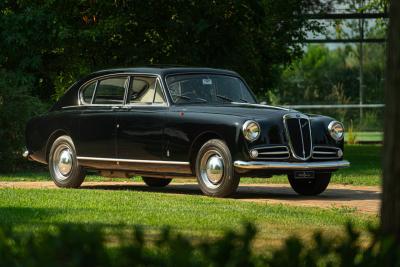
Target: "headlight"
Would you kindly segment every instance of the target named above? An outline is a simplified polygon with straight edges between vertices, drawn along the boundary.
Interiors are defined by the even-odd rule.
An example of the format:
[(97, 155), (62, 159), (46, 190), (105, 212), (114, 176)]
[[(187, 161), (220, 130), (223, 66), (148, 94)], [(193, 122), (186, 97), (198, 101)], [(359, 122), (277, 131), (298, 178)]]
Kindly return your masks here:
[(343, 139), (344, 135), (344, 129), (343, 124), (337, 121), (332, 121), (328, 126), (328, 130), (331, 136), (334, 140), (339, 141)]
[(243, 129), (242, 127), (244, 137), (249, 141), (252, 142), (256, 140), (257, 140), (260, 135), (260, 127), (258, 123), (254, 121), (250, 120), (247, 120), (243, 125)]

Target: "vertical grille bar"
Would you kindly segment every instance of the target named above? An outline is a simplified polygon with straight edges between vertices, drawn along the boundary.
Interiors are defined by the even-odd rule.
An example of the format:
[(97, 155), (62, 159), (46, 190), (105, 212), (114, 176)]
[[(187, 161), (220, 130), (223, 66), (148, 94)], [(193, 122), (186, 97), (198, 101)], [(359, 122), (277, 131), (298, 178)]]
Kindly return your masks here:
[(310, 158), (312, 153), (312, 146), (311, 127), (309, 118), (305, 115), (297, 113), (289, 113), (291, 114), (286, 114), (283, 118), (286, 134), (291, 152), (294, 158), (301, 160), (306, 160)]

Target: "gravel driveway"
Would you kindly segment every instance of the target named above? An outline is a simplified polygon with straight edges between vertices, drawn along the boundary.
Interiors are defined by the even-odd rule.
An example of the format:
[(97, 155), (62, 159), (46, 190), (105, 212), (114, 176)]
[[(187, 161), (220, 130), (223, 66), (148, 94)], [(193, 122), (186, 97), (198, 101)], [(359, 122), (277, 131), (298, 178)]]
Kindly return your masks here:
[[(300, 196), (295, 193), (288, 184), (244, 184), (239, 186), (238, 192), (231, 198), (241, 201), (248, 201), (260, 203), (275, 204), (281, 204), (297, 206), (311, 207), (348, 209), (350, 211), (372, 214), (379, 214), (381, 192), (380, 187), (372, 186), (330, 185), (324, 193), (318, 196), (308, 197)], [(200, 195), (201, 193), (196, 183), (172, 183), (168, 186), (164, 188), (150, 188), (139, 182), (116, 182), (84, 182), (81, 188), (86, 189), (111, 190), (127, 190), (138, 191), (161, 192), (168, 194), (185, 194)], [(27, 188), (38, 189), (42, 188), (49, 189), (55, 189), (57, 188), (51, 181), (42, 181), (38, 182), (0, 182), (0, 188)]]

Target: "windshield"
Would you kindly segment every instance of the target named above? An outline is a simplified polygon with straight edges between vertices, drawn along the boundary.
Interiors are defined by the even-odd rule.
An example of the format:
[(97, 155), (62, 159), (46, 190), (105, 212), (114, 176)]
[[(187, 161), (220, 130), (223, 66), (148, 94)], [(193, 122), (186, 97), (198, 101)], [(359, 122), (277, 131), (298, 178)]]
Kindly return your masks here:
[(224, 104), (233, 102), (252, 103), (256, 103), (254, 97), (244, 83), (239, 78), (225, 75), (195, 74), (185, 74), (181, 75), (168, 76), (166, 79), (167, 86), (173, 102), (177, 104), (203, 103), (212, 104)]

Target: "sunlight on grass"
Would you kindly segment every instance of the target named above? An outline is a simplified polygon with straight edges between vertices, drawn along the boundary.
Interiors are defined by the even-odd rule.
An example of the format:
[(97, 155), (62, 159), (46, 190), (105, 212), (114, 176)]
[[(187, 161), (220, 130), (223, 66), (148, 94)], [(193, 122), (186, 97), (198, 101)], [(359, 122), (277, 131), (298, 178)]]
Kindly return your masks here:
[(360, 214), (356, 216), (350, 212), (344, 212), (337, 208), (327, 209), (296, 207), (244, 202), (231, 199), (212, 198), (199, 195), (181, 195), (152, 192), (143, 192), (136, 190), (105, 190), (83, 189), (79, 190), (69, 189), (54, 190), (38, 189), (0, 189), (0, 224), (17, 226), (23, 229), (38, 229), (52, 224), (75, 223), (82, 223), (88, 225), (104, 225), (111, 228), (139, 224), (149, 228), (158, 228), (168, 225), (177, 230), (200, 236), (204, 234), (213, 235), (219, 234), (228, 229), (240, 228), (243, 222), (253, 222), (258, 228), (263, 239), (270, 240), (279, 239), (294, 233), (301, 233), (307, 225), (307, 230), (322, 229), (327, 232), (339, 231), (346, 222), (351, 221), (359, 228), (366, 229), (368, 224), (377, 224), (376, 216)]

